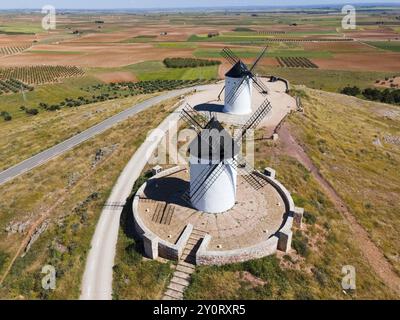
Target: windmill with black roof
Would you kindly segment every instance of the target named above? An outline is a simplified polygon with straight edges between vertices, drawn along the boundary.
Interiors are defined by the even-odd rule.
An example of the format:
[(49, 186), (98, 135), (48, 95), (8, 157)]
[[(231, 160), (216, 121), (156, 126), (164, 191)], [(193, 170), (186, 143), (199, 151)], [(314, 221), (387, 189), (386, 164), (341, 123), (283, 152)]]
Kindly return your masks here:
[(221, 54), (228, 62), (232, 64), (232, 68), (225, 74), (225, 85), (220, 94), (219, 95), (219, 100), (223, 90), (225, 90), (225, 95), (224, 112), (237, 115), (244, 115), (252, 113), (252, 101), (253, 87), (263, 95), (267, 95), (268, 91), (264, 84), (253, 74), (253, 71), (266, 53), (267, 48), (265, 47), (261, 52), (250, 68), (234, 53), (228, 48), (224, 48), (221, 53)]
[(188, 204), (200, 211), (211, 213), (219, 213), (224, 212), (232, 208), (236, 202), (237, 178), (239, 170), (246, 183), (247, 182), (256, 190), (262, 189), (266, 181), (255, 174), (255, 170), (246, 161), (240, 154), (240, 149), (243, 139), (248, 131), (257, 127), (268, 113), (271, 111), (272, 107), (267, 98), (265, 100), (247, 121), (240, 131), (240, 133), (233, 137), (230, 134), (214, 116), (209, 121), (201, 114), (188, 105), (183, 108), (181, 114), (181, 118), (187, 122), (197, 132), (197, 136), (191, 143), (189, 147), (189, 152), (190, 188), (183, 193), (182, 197)]

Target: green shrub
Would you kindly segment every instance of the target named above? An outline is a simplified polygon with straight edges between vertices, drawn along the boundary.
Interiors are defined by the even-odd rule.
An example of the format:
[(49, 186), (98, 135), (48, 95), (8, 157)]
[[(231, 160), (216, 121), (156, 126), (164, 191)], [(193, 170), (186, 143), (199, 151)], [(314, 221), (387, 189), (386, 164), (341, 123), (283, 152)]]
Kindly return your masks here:
[(305, 211), (303, 216), (305, 221), (307, 224), (311, 224), (311, 225), (316, 223), (317, 219), (317, 217), (313, 214), (307, 211)]
[(307, 237), (306, 239), (301, 232), (302, 231), (297, 230), (294, 235), (292, 241), (292, 246), (296, 251), (299, 254), (304, 257), (306, 257), (310, 254), (309, 250)]
[(356, 86), (352, 86), (354, 87), (346, 86), (348, 87), (344, 87), (341, 91), (342, 94), (345, 94), (351, 96), (356, 96), (360, 94), (361, 92), (361, 90)]
[(11, 115), (7, 112), (6, 111), (2, 111), (0, 114), (0, 116), (2, 116), (5, 122), (6, 121), (11, 121), (12, 119)]
[(254, 32), (256, 31), (252, 29), (247, 27), (238, 27), (232, 30), (235, 32)]
[(37, 115), (39, 113), (38, 109), (32, 108), (31, 109), (27, 108), (28, 109), (25, 109), (26, 114), (31, 115)]
[(6, 262), (8, 258), (8, 257), (7, 253), (6, 253), (2, 251), (0, 251), (0, 269), (1, 271)]
[(299, 207), (304, 207), (307, 202), (307, 200), (299, 195), (297, 194), (292, 194), (292, 198), (294, 202), (295, 205)]

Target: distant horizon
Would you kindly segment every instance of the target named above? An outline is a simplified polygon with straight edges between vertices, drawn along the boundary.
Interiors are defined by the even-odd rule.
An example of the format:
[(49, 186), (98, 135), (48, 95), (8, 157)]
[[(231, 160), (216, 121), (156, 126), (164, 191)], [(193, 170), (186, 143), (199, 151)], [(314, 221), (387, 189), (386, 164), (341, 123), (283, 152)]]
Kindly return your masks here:
[(252, 0), (246, 2), (249, 4), (243, 4), (238, 0), (205, 0), (200, 4), (190, 4), (186, 1), (178, 0), (168, 1), (152, 0), (148, 0), (146, 6), (138, 6), (136, 1), (118, 0), (112, 1), (112, 8), (109, 4), (111, 1), (99, 0), (90, 7), (84, 7), (89, 5), (80, 3), (83, 1), (75, 1), (75, 5), (70, 3), (74, 1), (58, 0), (47, 1), (37, 0), (13, 0), (12, 4), (0, 3), (0, 10), (39, 10), (45, 5), (50, 4), (61, 10), (87, 10), (92, 11), (105, 10), (110, 11), (131, 10), (150, 10), (154, 11), (171, 10), (178, 10), (199, 9), (203, 8), (212, 9), (223, 9), (227, 10), (231, 9), (250, 8), (273, 8), (277, 9), (294, 8), (316, 7), (320, 8), (336, 6), (342, 6), (346, 4), (364, 6), (400, 6), (400, 0), (386, 1), (380, 2), (376, 0), (335, 0), (304, 0), (300, 1), (290, 0), (273, 0), (266, 4), (266, 1)]

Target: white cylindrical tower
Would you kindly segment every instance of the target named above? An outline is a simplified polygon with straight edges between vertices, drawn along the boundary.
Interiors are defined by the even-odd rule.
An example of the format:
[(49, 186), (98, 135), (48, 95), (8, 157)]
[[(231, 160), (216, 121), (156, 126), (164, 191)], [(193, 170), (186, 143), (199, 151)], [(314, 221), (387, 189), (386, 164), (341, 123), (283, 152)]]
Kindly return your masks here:
[[(230, 209), (235, 205), (236, 199), (237, 171), (233, 165), (231, 160), (226, 160), (224, 164), (220, 164), (214, 171), (215, 177), (210, 179), (210, 181), (204, 181), (204, 185), (200, 186), (195, 183), (190, 183), (190, 194), (192, 198), (192, 203), (193, 207), (200, 211), (208, 213), (221, 213)], [(214, 163), (210, 164), (208, 160), (190, 156), (190, 176), (191, 182), (194, 182), (203, 180), (203, 175), (212, 170), (214, 165), (219, 165)]]
[(234, 141), (230, 134), (224, 129), (219, 122), (213, 119), (189, 146), (190, 156), (189, 164), (190, 168), (190, 198), (193, 207), (200, 211), (208, 213), (221, 213), (230, 209), (234, 206), (236, 201), (237, 171), (234, 161), (234, 157), (239, 153), (239, 146)]
[[(233, 66), (231, 70), (226, 73), (225, 78), (225, 103), (223, 111), (229, 113), (239, 115), (243, 115), (250, 114), (252, 111), (251, 105), (252, 93), (252, 80), (245, 71), (245, 66), (239, 62)], [(238, 85), (243, 81), (242, 85), (238, 89)], [(232, 93), (236, 91), (235, 95)]]

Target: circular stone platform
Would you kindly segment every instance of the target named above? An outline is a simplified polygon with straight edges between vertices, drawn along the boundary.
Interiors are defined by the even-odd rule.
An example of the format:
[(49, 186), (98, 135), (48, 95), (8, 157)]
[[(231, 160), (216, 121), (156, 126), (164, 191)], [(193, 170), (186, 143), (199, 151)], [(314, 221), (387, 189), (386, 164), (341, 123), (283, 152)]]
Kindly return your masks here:
[(272, 177), (263, 177), (268, 183), (261, 189), (257, 191), (246, 182), (242, 177), (238, 175), (237, 198), (235, 206), (224, 213), (212, 214), (198, 211), (182, 200), (182, 196), (189, 187), (189, 174), (187, 168), (181, 166), (164, 171), (152, 178), (140, 188), (135, 197), (133, 204), (133, 211), (136, 229), (144, 238), (146, 254), (153, 258), (159, 256), (178, 260), (192, 232), (207, 235), (202, 237), (203, 242), (196, 253), (196, 263), (201, 264), (219, 264), (238, 261), (242, 261), (267, 255), (275, 252), (279, 248), (279, 244), (283, 231), (283, 243), (284, 251), (290, 246), (294, 207), (293, 202), (290, 195), (282, 185)]

